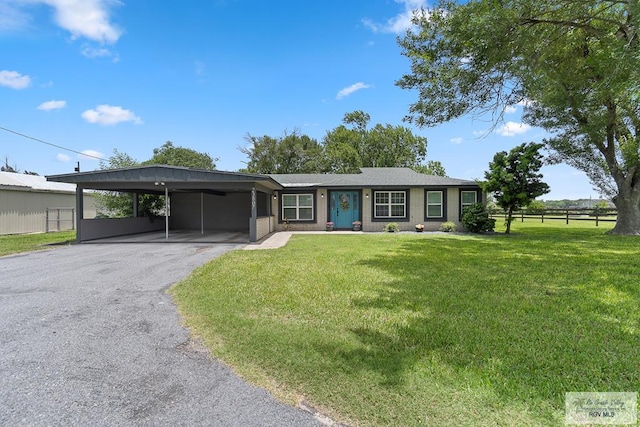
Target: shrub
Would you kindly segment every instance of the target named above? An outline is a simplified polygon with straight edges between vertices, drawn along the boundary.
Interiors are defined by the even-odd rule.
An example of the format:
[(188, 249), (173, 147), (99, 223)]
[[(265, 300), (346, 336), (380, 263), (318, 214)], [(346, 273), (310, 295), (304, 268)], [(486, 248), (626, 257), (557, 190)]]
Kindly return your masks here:
[(384, 230), (386, 232), (397, 232), (399, 231), (399, 227), (397, 223), (393, 222), (385, 225)]
[(476, 203), (466, 208), (462, 216), (462, 225), (469, 231), (475, 233), (483, 233), (494, 230), (496, 220), (489, 217), (489, 213), (482, 203)]
[(441, 224), (439, 230), (443, 232), (454, 232), (456, 228), (456, 224), (450, 221), (448, 221)]

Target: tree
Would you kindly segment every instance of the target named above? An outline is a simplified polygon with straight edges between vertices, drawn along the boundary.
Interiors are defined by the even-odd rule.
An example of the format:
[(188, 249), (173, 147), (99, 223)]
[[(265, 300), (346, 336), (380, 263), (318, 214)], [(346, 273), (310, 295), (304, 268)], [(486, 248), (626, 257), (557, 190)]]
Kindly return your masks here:
[(7, 156), (5, 156), (4, 165), (0, 167), (0, 171), (4, 172), (17, 173), (18, 173), (18, 169), (17, 165), (14, 164), (13, 166), (9, 165), (9, 160)]
[[(133, 216), (133, 193), (123, 193), (111, 191), (103, 191), (101, 192), (96, 192), (94, 196), (100, 209), (111, 216), (118, 217), (129, 217)], [(108, 169), (118, 169), (139, 166), (139, 162), (134, 159), (127, 154), (114, 149), (114, 154), (106, 160), (100, 160), (99, 164), (99, 168), (103, 170)], [(138, 213), (141, 217), (146, 215)]]
[(330, 171), (341, 173), (357, 173), (361, 167), (418, 167), (426, 156), (426, 138), (414, 135), (407, 127), (376, 124), (372, 129), (366, 128), (370, 120), (370, 115), (360, 110), (345, 114), (343, 120), (344, 124), (337, 127), (327, 133), (323, 141), (325, 152)]
[(413, 167), (413, 170), (417, 172), (429, 175), (445, 177), (447, 176), (446, 172), (443, 166), (440, 161), (434, 161), (430, 160), (425, 164), (420, 164)]
[(189, 148), (179, 147), (175, 147), (171, 141), (168, 141), (159, 148), (153, 149), (153, 157), (149, 160), (142, 163), (146, 165), (155, 164), (178, 166), (208, 170), (215, 170), (217, 158), (212, 158), (206, 153), (201, 153)]
[[(126, 153), (122, 153), (115, 149), (114, 154), (105, 161), (100, 161), (100, 169), (116, 169), (134, 167), (142, 165), (149, 165), (160, 164), (186, 167), (209, 170), (215, 169), (215, 160), (206, 153), (201, 153), (191, 149), (180, 147), (175, 147), (171, 141), (168, 141), (159, 148), (153, 149), (153, 158), (141, 163), (134, 159)], [(110, 216), (121, 217), (133, 217), (133, 194), (106, 191), (95, 194), (101, 208), (105, 209)], [(164, 196), (149, 194), (140, 194), (138, 198), (138, 217), (152, 217), (157, 216), (163, 212), (165, 205)]]
[(640, 4), (635, 0), (476, 0), (460, 4), (452, 0), (441, 0), (436, 8), (413, 15), (417, 30), (408, 32), (399, 42), (404, 54), (411, 60), (411, 72), (396, 82), (402, 88), (418, 90), (418, 101), (410, 106), (407, 120), (422, 126), (431, 126), (471, 113), (494, 112), (499, 119), (506, 107), (524, 103), (524, 121), (533, 126), (540, 126), (554, 135), (542, 141), (552, 153), (551, 161), (566, 163), (585, 172), (594, 186), (602, 193), (612, 198), (618, 210), (617, 224), (611, 232), (617, 234), (640, 234), (640, 49)]
[(306, 173), (318, 173), (325, 172), (324, 155), (322, 146), (315, 140), (306, 135), (302, 134), (297, 129), (292, 133), (285, 132), (282, 137), (274, 138), (266, 135), (259, 137), (247, 135), (245, 139), (250, 144), (246, 147), (240, 147), (239, 150), (250, 158), (245, 170), (250, 173), (277, 174)]
[(507, 211), (506, 228), (505, 234), (509, 234), (514, 211), (529, 205), (535, 198), (549, 192), (549, 186), (541, 181), (542, 175), (539, 171), (543, 164), (543, 158), (539, 151), (544, 145), (533, 143), (525, 143), (514, 148), (508, 153), (504, 151), (496, 153), (489, 165), (489, 170), (485, 172), (485, 181), (482, 185), (484, 190), (492, 193), (498, 206)]

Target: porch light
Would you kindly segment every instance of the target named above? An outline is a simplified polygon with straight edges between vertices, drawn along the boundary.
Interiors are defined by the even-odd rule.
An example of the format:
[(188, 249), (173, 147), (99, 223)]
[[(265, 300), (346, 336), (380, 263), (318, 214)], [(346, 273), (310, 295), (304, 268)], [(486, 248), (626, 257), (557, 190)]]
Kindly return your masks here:
[(273, 200), (277, 200), (277, 195), (275, 194), (273, 194)]
[(321, 198), (324, 198), (324, 193), (321, 193)]
[(366, 192), (365, 196), (368, 200), (369, 197), (369, 194), (367, 193)]

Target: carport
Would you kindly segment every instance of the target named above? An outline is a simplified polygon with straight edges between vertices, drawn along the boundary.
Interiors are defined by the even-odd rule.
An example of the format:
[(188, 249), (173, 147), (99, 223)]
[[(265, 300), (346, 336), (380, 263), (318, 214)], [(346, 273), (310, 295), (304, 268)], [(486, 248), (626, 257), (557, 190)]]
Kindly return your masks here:
[[(215, 231), (247, 233), (249, 242), (254, 242), (274, 231), (274, 216), (271, 211), (271, 197), (283, 187), (270, 177), (265, 175), (203, 170), (163, 165), (151, 165), (130, 168), (103, 170), (48, 176), (46, 180), (76, 184), (77, 241), (80, 242), (118, 236), (165, 231), (165, 241), (170, 241), (171, 232), (182, 234), (199, 232), (202, 236), (207, 232)], [(130, 218), (102, 218), (84, 219), (83, 214), (83, 193), (84, 189), (131, 193), (134, 215)], [(159, 218), (137, 217), (138, 196), (142, 194), (164, 195), (166, 201), (165, 210), (167, 215)]]

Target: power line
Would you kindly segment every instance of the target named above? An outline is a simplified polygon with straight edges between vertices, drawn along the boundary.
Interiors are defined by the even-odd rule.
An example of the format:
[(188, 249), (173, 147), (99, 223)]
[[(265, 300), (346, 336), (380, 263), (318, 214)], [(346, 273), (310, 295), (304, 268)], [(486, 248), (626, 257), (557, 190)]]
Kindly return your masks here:
[(89, 154), (88, 154), (71, 149), (42, 140), (10, 129), (5, 128), (0, 125), (0, 130), (2, 130), (31, 140), (51, 146), (67, 151), (84, 156), (92, 158), (99, 160), (104, 160), (103, 158)]

